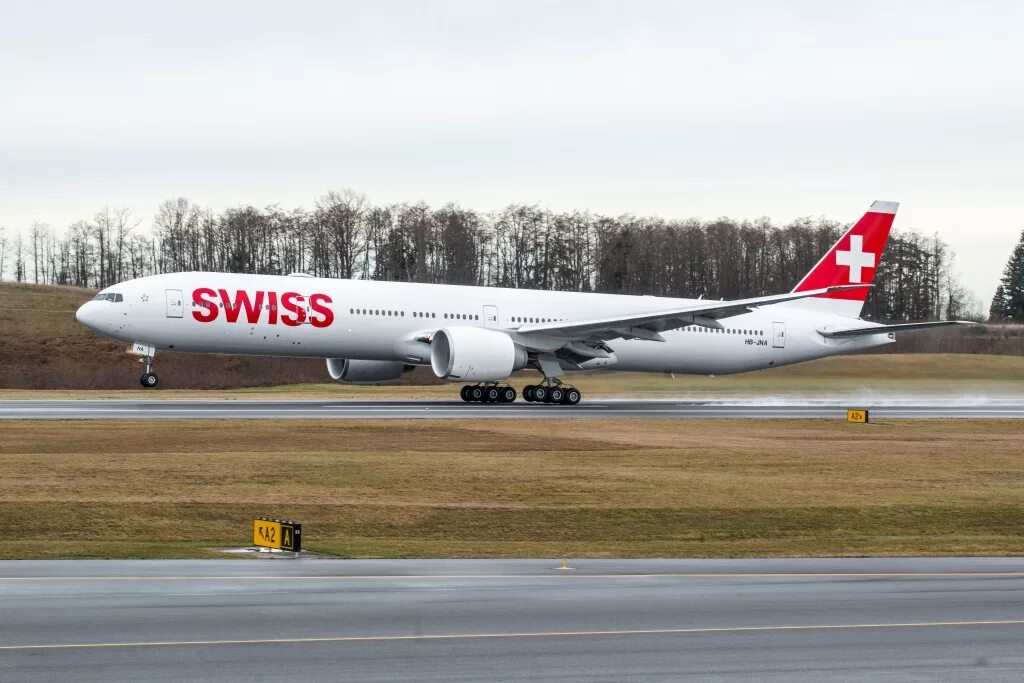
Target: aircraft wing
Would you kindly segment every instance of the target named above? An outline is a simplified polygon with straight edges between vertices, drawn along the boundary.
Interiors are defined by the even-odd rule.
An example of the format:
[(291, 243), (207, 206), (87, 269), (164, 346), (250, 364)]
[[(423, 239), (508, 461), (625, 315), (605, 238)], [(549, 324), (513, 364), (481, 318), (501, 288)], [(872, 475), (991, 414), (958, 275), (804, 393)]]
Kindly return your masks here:
[(517, 331), (521, 336), (540, 335), (562, 336), (574, 339), (595, 339), (636, 338), (654, 341), (664, 341), (661, 331), (693, 325), (715, 328), (723, 327), (717, 320), (747, 313), (756, 308), (804, 298), (819, 296), (833, 292), (871, 286), (864, 284), (836, 286), (800, 292), (728, 301), (705, 301), (680, 308), (616, 317), (579, 321), (522, 325)]
[(818, 330), (820, 335), (830, 338), (845, 338), (900, 331), (914, 331), (923, 329), (956, 325), (974, 325), (978, 323), (967, 321), (932, 321), (934, 322), (907, 323), (884, 325), (838, 330)]

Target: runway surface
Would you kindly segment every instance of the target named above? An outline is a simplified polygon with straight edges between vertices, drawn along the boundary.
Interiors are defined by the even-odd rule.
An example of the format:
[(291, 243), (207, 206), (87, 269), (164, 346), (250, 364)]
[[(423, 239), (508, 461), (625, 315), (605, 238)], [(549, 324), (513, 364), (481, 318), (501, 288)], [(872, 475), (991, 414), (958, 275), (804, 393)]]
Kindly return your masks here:
[(742, 400), (657, 400), (589, 399), (576, 406), (547, 405), (518, 402), (511, 404), (468, 404), (458, 401), (414, 400), (388, 401), (332, 400), (189, 400), (158, 399), (150, 400), (0, 400), (0, 419), (216, 419), (317, 418), (380, 419), (555, 418), (735, 418), (845, 418), (846, 408), (868, 408), (875, 418), (953, 418), (957, 419), (1024, 418), (1024, 399), (995, 399), (980, 401), (908, 399), (835, 402), (772, 399)]
[(145, 680), (472, 681), (489, 680), (950, 681), (959, 680), (1020, 681), (1024, 675), (1024, 558), (749, 560), (582, 560), (563, 572), (555, 560), (425, 561), (264, 560), (260, 561), (0, 561), (0, 680)]

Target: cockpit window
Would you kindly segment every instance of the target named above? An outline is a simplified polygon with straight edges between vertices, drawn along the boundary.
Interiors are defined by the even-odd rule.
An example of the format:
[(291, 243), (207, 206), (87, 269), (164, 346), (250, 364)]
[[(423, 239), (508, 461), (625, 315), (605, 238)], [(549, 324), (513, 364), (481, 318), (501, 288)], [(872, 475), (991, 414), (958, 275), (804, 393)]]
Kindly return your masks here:
[(112, 296), (114, 297), (113, 301), (116, 303), (117, 302), (123, 302), (123, 298), (122, 294), (118, 293), (116, 293)]
[(102, 301), (119, 302), (123, 302), (123, 295), (118, 293), (100, 293), (94, 297), (93, 301)]

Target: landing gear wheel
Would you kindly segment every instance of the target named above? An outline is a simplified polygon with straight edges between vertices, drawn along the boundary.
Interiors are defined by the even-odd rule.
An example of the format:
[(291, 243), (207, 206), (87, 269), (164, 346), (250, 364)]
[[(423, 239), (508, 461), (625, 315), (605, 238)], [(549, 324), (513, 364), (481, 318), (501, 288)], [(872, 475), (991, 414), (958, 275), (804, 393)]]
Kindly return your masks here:
[(468, 402), (473, 401), (469, 393), (471, 387), (468, 385), (464, 385), (460, 390), (460, 397), (464, 402)]
[(470, 397), (470, 400), (476, 402), (482, 402), (484, 398), (484, 391), (483, 387), (477, 386), (472, 386), (467, 393)]
[(562, 388), (556, 386), (551, 388), (544, 402), (553, 403), (561, 403), (565, 392)]
[(484, 391), (484, 402), (491, 403), (499, 402), (498, 401), (500, 397), (500, 392), (498, 388), (494, 386), (489, 386)]
[(563, 391), (565, 392), (561, 403), (567, 405), (577, 405), (581, 399), (581, 392), (573, 386)]
[(524, 387), (522, 395), (525, 401), (530, 402), (534, 401), (533, 393), (534, 387), (533, 385), (528, 385)]
[(516, 390), (512, 386), (508, 386), (500, 389), (500, 396), (499, 400), (503, 403), (511, 403), (515, 401), (517, 396)]
[(541, 403), (543, 402), (547, 402), (547, 399), (549, 391), (547, 387), (543, 385), (534, 385), (532, 393), (533, 401)]
[(141, 376), (140, 381), (141, 386), (145, 388), (155, 388), (158, 384), (159, 380), (156, 374), (152, 372), (146, 372)]

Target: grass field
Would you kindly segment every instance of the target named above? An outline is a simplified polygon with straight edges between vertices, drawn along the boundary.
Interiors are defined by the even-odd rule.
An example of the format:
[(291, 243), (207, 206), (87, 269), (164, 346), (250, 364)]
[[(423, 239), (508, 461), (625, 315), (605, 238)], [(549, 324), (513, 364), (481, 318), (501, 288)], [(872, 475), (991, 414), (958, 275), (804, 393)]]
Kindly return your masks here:
[(252, 516), (283, 516), (303, 521), (306, 548), (345, 557), (572, 556), (708, 556), (1024, 554), (1024, 423), (1011, 421), (895, 421), (862, 427), (837, 421), (503, 421), (455, 422), (269, 421), (93, 422), (0, 422), (0, 556), (10, 558), (71, 557), (205, 557), (216, 547), (247, 545)]

